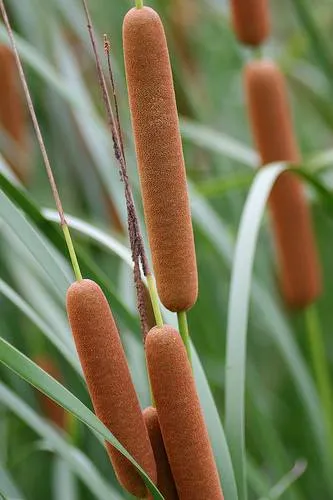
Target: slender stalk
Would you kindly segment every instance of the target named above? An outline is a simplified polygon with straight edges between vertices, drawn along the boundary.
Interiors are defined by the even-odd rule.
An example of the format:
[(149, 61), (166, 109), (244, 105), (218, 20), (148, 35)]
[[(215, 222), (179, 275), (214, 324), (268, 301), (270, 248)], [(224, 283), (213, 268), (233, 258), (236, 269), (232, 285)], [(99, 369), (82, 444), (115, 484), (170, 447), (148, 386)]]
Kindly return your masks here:
[(120, 146), (123, 157), (125, 158), (125, 152), (122, 134), (121, 129), (119, 108), (118, 103), (115, 81), (113, 74), (112, 64), (111, 59), (111, 45), (107, 35), (104, 33), (104, 48), (107, 60), (109, 76), (113, 94), (114, 108), (115, 106), (116, 123), (118, 131), (118, 134), (120, 142)]
[(313, 368), (318, 387), (319, 393), (324, 414), (328, 437), (330, 444), (329, 449), (333, 451), (333, 395), (330, 377), (330, 372), (325, 351), (325, 346), (319, 322), (317, 311), (314, 304), (305, 311), (305, 317), (307, 328), (309, 346), (312, 359)]
[(156, 322), (156, 325), (160, 327), (163, 326), (163, 319), (160, 308), (159, 304), (159, 300), (157, 292), (155, 280), (152, 274), (148, 274), (147, 277), (147, 283), (154, 314)]
[(181, 336), (184, 343), (191, 366), (192, 366), (192, 357), (191, 352), (190, 339), (188, 325), (186, 311), (182, 311), (177, 313), (179, 332)]
[(37, 139), (52, 192), (59, 215), (60, 221), (72, 263), (75, 275), (78, 280), (82, 279), (82, 277), (70, 233), (64, 214), (64, 212), (48, 155), (42, 134), (39, 125), (25, 75), (17, 47), (13, 33), (6, 10), (3, 0), (0, 0), (0, 9), (2, 16), (9, 38), (16, 62), (21, 82), (33, 124)]
[(143, 8), (143, 0), (135, 0), (135, 4), (137, 9), (139, 9)]
[(69, 228), (67, 224), (66, 224), (62, 226), (62, 227), (64, 235), (69, 253), (72, 264), (72, 265), (77, 282), (78, 281), (82, 280), (82, 275), (80, 269), (75, 251), (73, 244), (73, 242), (70, 235)]

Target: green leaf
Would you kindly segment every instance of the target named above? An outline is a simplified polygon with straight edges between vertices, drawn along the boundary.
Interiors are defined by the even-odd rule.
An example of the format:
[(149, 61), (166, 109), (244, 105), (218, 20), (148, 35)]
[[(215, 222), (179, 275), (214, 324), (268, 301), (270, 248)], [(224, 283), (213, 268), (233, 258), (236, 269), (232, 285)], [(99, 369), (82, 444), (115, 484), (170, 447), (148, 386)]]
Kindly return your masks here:
[(90, 410), (78, 399), (59, 383), (39, 367), (2, 338), (0, 338), (0, 361), (9, 368), (32, 385), (48, 396), (80, 420), (91, 429), (99, 434), (109, 442), (133, 464), (140, 474), (151, 492), (155, 500), (163, 500), (163, 497), (143, 470), (114, 436)]
[(44, 419), (39, 416), (26, 402), (21, 399), (0, 381), (0, 401), (9, 409), (21, 419), (50, 445), (57, 455), (61, 457), (94, 495), (98, 500), (108, 500), (111, 498), (115, 500), (122, 500), (122, 498), (114, 488), (109, 484), (102, 477), (91, 461), (79, 450), (71, 445)]
[[(247, 499), (245, 465), (245, 393), (246, 353), (248, 319), (253, 263), (261, 222), (269, 194), (277, 178), (285, 169), (285, 165), (278, 164), (261, 169), (257, 175), (252, 186), (243, 211), (238, 233), (233, 265), (228, 310), (226, 374), (226, 432), (235, 470), (236, 478), (241, 499)], [(255, 290), (256, 306), (260, 306), (262, 313), (271, 320), (271, 324), (276, 326), (272, 332), (288, 364), (305, 404), (317, 442), (325, 464), (327, 457), (325, 449), (323, 421), (315, 388), (296, 346), (285, 332), (285, 327), (278, 315), (274, 304), (256, 282), (253, 286)]]

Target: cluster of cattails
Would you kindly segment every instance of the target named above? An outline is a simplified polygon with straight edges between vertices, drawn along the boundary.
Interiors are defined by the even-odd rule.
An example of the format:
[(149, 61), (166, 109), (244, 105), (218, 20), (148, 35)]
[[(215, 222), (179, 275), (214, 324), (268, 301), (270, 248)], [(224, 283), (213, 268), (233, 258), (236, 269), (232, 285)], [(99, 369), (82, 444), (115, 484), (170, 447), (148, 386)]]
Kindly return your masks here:
[(19, 81), (15, 59), (12, 50), (3, 43), (0, 47), (0, 123), (2, 139), (4, 146), (5, 158), (12, 170), (22, 183), (26, 184), (29, 182), (31, 174), (31, 165), (28, 161), (27, 149), (28, 145), (28, 138), (26, 114), (23, 97), (19, 87)]
[[(321, 276), (311, 218), (303, 187), (299, 178), (293, 173), (289, 171), (282, 174), (277, 181), (272, 191), (269, 202), (279, 270), (280, 285), (285, 302), (291, 308), (304, 308), (316, 300), (321, 290)], [(273, 61), (256, 59), (248, 63), (243, 74), (249, 115), (253, 136), (263, 165), (274, 162), (287, 162), (296, 166), (302, 161), (293, 128), (284, 76)], [(242, 43), (255, 47), (260, 46), (269, 35), (270, 29), (268, 0), (231, 0), (233, 24), (237, 37)]]
[[(184, 344), (178, 331), (168, 326), (154, 326), (145, 337), (146, 358), (154, 405), (142, 411), (135, 390), (118, 330), (109, 305), (101, 289), (95, 282), (84, 279), (76, 282), (69, 288), (67, 296), (67, 310), (72, 331), (95, 412), (100, 419), (122, 444), (157, 486), (166, 500), (200, 500), (204, 499), (223, 500), (223, 494), (209, 438), (196, 389), (192, 370)], [(125, 65), (145, 216), (159, 295), (164, 306), (175, 312), (185, 312), (196, 303), (198, 291), (197, 269), (185, 169), (169, 55), (163, 26), (157, 13), (149, 7), (130, 9), (124, 20), (123, 30)], [(111, 445), (107, 444), (107, 450), (119, 482), (130, 493), (138, 498), (149, 498), (149, 493), (143, 480), (131, 463)]]

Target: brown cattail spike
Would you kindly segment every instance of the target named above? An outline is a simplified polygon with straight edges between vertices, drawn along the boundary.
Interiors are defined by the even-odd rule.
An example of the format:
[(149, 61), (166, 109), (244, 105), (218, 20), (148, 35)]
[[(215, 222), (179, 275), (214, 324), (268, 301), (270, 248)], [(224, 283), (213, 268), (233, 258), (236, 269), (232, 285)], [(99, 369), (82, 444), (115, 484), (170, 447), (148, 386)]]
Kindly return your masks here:
[[(320, 293), (321, 287), (321, 276), (311, 218), (301, 181), (292, 172), (285, 172), (279, 178), (274, 187), (269, 201), (272, 218), (274, 235), (276, 240), (281, 286), (286, 303), (292, 308), (300, 308), (305, 307), (314, 301)], [(245, 73), (245, 84), (250, 118), (254, 138), (261, 157), (262, 165), (273, 162), (284, 161), (296, 164), (300, 162), (300, 155), (295, 138), (284, 79), (276, 65), (269, 61), (253, 61), (247, 65)]]
[[(38, 391), (38, 399), (42, 408), (43, 412), (48, 419), (61, 429), (66, 430), (66, 413), (64, 409), (45, 395)], [(34, 360), (36, 364), (55, 379), (61, 382), (62, 379), (61, 374), (57, 367), (54, 363), (52, 359), (46, 356), (39, 356)]]
[(144, 7), (140, 9), (133, 9), (128, 12), (124, 20), (123, 33), (125, 64), (129, 96), (145, 215), (158, 291), (162, 302), (168, 309), (176, 312), (190, 309), (196, 301), (198, 290), (196, 261), (192, 226), (186, 180), (186, 176), (169, 55), (163, 26), (157, 13), (152, 8)]
[(164, 443), (180, 500), (201, 500), (205, 499), (214, 500), (221, 500), (223, 497), (218, 474), (200, 405), (191, 368), (187, 356), (185, 348), (178, 332), (170, 326), (154, 327), (148, 334), (146, 340), (146, 352), (148, 369)]
[[(106, 298), (98, 285), (91, 280), (83, 280), (70, 286), (67, 296), (67, 310), (75, 342), (96, 414), (146, 472), (152, 481), (156, 482), (156, 468), (152, 449), (139, 404), (132, 381), (119, 334)], [(127, 491), (139, 498), (144, 498), (147, 494), (147, 489), (143, 481), (130, 462), (126, 459), (112, 446), (108, 444), (107, 449), (119, 481)]]
[(178, 496), (167, 455), (165, 449), (160, 427), (156, 408), (151, 407), (144, 409), (143, 415), (153, 450), (157, 469), (157, 487), (166, 500), (178, 500)]
[(264, 42), (269, 35), (270, 31), (269, 5), (267, 0), (231, 0), (231, 9), (233, 26), (238, 40), (244, 44), (252, 46), (258, 46)]
[(19, 86), (19, 78), (14, 55), (10, 48), (5, 45), (0, 45), (0, 119), (1, 127), (8, 137), (5, 137), (5, 149), (8, 153), (7, 160), (14, 172), (24, 184), (28, 184), (30, 173), (29, 166), (26, 160), (27, 154), (27, 128), (25, 108)]

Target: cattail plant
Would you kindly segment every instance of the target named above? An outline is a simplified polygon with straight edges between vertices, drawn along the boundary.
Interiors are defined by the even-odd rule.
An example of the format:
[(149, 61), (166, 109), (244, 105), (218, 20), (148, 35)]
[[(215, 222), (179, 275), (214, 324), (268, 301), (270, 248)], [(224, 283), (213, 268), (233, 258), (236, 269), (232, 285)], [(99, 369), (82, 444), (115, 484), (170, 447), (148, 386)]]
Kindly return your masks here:
[(255, 47), (261, 45), (269, 35), (270, 29), (269, 7), (268, 0), (231, 0), (231, 4), (232, 20), (235, 33), (239, 41), (246, 45)]
[(198, 287), (196, 260), (184, 162), (172, 76), (166, 39), (162, 23), (157, 13), (151, 7), (132, 8), (125, 17), (123, 27), (123, 36), (125, 64), (130, 106), (146, 222), (159, 295), (162, 302), (169, 310), (179, 312), (189, 310), (197, 300)]
[[(304, 191), (301, 182), (294, 173), (286, 172), (279, 177), (274, 187), (269, 200), (274, 234), (277, 248), (280, 280), (284, 298), (288, 306), (292, 308), (303, 308), (312, 303), (319, 295), (321, 288), (321, 276), (311, 218)], [(245, 69), (245, 85), (247, 97), (249, 115), (254, 138), (263, 165), (273, 162), (284, 161), (296, 165), (300, 163), (300, 155), (293, 129), (285, 84), (282, 74), (273, 62), (264, 60), (250, 62)]]
[[(152, 449), (136, 393), (131, 378), (126, 359), (117, 328), (107, 301), (100, 287), (94, 282), (90, 280), (82, 280), (72, 284), (67, 293), (67, 309), (70, 323), (78, 352), (96, 414), (100, 419), (113, 433), (133, 457), (152, 479), (156, 482), (156, 468)], [(111, 445), (107, 443), (107, 449), (119, 481), (127, 491), (139, 498), (145, 498), (147, 491), (144, 482), (131, 463)]]
[(27, 184), (31, 175), (30, 166), (27, 160), (28, 132), (27, 128), (25, 107), (19, 86), (19, 81), (14, 54), (10, 48), (6, 45), (0, 44), (0, 122), (4, 137), (6, 155), (6, 159), (16, 176), (20, 179), (23, 184)]
[[(64, 409), (49, 398), (43, 394), (38, 391), (37, 395), (40, 405), (45, 416), (54, 424), (61, 429), (66, 430), (66, 413)], [(61, 374), (54, 362), (49, 356), (43, 355), (35, 358), (35, 363), (41, 368), (55, 379), (61, 381), (62, 379)]]
[(204, 499), (221, 500), (223, 496), (214, 458), (199, 401), (191, 368), (185, 349), (180, 336), (176, 330), (169, 326), (153, 328), (146, 337), (146, 350), (148, 369), (162, 435), (178, 494), (181, 500), (200, 500)]
[(157, 486), (159, 490), (165, 498), (167, 500), (178, 500), (178, 496), (175, 484), (166, 452), (161, 431), (156, 408), (152, 407), (148, 407), (143, 412), (145, 424), (147, 428), (155, 459), (157, 474)]

